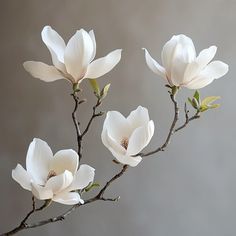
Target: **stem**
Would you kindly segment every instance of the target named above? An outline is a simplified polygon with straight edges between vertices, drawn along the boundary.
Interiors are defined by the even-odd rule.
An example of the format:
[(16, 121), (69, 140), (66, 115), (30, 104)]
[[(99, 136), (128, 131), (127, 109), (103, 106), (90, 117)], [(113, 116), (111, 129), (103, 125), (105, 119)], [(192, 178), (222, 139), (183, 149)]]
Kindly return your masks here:
[(78, 109), (79, 103), (80, 105), (80, 100), (78, 94), (79, 93), (75, 91), (71, 94), (74, 100), (75, 104), (74, 109), (72, 113), (72, 119), (76, 130), (76, 134), (77, 140), (78, 150), (77, 152), (79, 156), (79, 160), (81, 160), (82, 156), (82, 140), (80, 128), (80, 123), (78, 121), (76, 113)]
[(175, 94), (171, 93), (170, 92), (170, 97), (174, 105), (174, 116), (169, 132), (165, 141), (161, 146), (154, 150), (145, 154), (143, 153), (137, 154), (136, 156), (146, 157), (152, 155), (161, 151), (164, 151), (168, 144), (169, 144), (171, 137), (174, 133), (175, 132), (174, 130), (179, 117), (179, 109), (178, 104), (176, 100)]
[(103, 114), (103, 112), (96, 113), (96, 109), (101, 105), (101, 101), (100, 98), (98, 98), (96, 103), (93, 107), (93, 110), (92, 115), (86, 127), (81, 136), (82, 136), (82, 137), (86, 135), (89, 130), (90, 127), (93, 121), (96, 117), (104, 115)]
[(10, 231), (2, 234), (0, 236), (6, 236), (13, 235), (20, 231), (24, 229), (30, 228), (30, 225), (25, 222), (29, 219), (29, 217), (35, 212), (40, 211), (47, 207), (49, 205), (49, 201), (45, 201), (45, 202), (41, 207), (37, 208), (36, 209), (35, 203), (35, 199), (36, 198), (32, 197), (32, 207), (33, 205), (32, 209), (25, 217), (17, 227)]
[(42, 210), (49, 205), (46, 201), (40, 208), (35, 209), (35, 202), (33, 202), (33, 208), (26, 216), (20, 224), (19, 226), (12, 230), (6, 233), (0, 235), (0, 236), (4, 236), (13, 235), (20, 231), (27, 229), (39, 227), (47, 224), (56, 222), (64, 220), (67, 216), (71, 214), (74, 210), (84, 205), (89, 204), (93, 202), (101, 200), (104, 201), (116, 201), (120, 198), (104, 198), (103, 196), (106, 190), (111, 184), (113, 182), (124, 174), (128, 167), (127, 165), (124, 165), (120, 172), (110, 179), (105, 185), (99, 192), (96, 196), (85, 201), (84, 204), (79, 203), (73, 206), (62, 214), (56, 217), (54, 217), (31, 224), (26, 223), (26, 222), (29, 217), (33, 212)]
[(174, 134), (175, 133), (186, 127), (190, 121), (191, 122), (193, 120), (200, 118), (200, 111), (197, 110), (195, 114), (191, 117), (189, 117), (188, 113), (190, 112), (187, 110), (187, 106), (185, 102), (185, 109), (184, 107), (185, 113), (185, 123), (174, 130)]

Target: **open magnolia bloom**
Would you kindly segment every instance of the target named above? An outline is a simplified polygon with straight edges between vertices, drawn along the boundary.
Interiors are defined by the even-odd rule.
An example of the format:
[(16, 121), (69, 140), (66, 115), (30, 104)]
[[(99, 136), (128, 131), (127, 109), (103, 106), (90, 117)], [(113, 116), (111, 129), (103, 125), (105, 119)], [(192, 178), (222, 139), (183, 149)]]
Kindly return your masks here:
[(58, 151), (54, 156), (50, 148), (46, 142), (35, 138), (29, 146), (26, 159), (26, 171), (19, 163), (12, 172), (12, 178), (17, 182), (25, 189), (31, 191), (36, 198), (42, 200), (50, 199), (63, 204), (71, 205), (85, 202), (81, 199), (79, 193), (74, 191), (82, 189), (86, 188), (93, 181), (96, 170), (88, 165), (81, 165), (78, 170), (79, 159), (78, 154), (71, 149)]
[(94, 59), (96, 52), (96, 45), (95, 36), (92, 29), (89, 33), (82, 29), (78, 30), (71, 38), (66, 45), (64, 41), (60, 35), (54, 30), (49, 26), (45, 26), (42, 31), (42, 39), (48, 48), (51, 54), (53, 66), (40, 62), (28, 61), (23, 64), (25, 69), (33, 76), (47, 82), (50, 82), (61, 79), (66, 79), (73, 83), (80, 83), (84, 78), (88, 78), (93, 79), (100, 77), (110, 71), (120, 61), (121, 57), (121, 49), (114, 50), (106, 56), (95, 60)]
[(136, 156), (141, 150), (147, 146), (151, 139), (154, 133), (154, 124), (152, 120), (150, 122), (148, 111), (146, 108), (139, 106), (136, 110), (132, 111), (128, 117), (126, 118), (120, 113), (116, 111), (109, 111), (104, 122), (103, 128), (102, 135), (101, 134), (103, 144), (108, 148), (113, 155), (120, 163), (132, 166), (133, 167), (139, 164), (142, 159), (141, 156)]
[(212, 46), (206, 49), (202, 50), (197, 57), (194, 45), (191, 39), (184, 35), (174, 35), (164, 46), (162, 52), (162, 62), (163, 66), (159, 65), (150, 55), (146, 49), (145, 50), (146, 63), (151, 70), (155, 73), (166, 79), (171, 86), (175, 86), (186, 87), (190, 89), (199, 89), (206, 86), (211, 83), (214, 79), (218, 79), (224, 75), (228, 72), (228, 65), (220, 61), (211, 61), (215, 55), (217, 50), (217, 46)]

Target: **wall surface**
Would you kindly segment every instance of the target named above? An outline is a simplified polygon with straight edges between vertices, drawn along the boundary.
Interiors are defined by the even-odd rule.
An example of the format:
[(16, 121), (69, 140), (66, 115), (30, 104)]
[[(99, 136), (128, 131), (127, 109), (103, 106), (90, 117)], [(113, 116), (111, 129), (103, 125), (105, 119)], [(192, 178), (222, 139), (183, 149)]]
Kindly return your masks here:
[[(164, 86), (165, 82), (150, 71), (145, 63), (142, 47), (148, 48), (154, 57), (159, 60), (163, 44), (174, 34), (184, 33), (194, 39), (197, 51), (212, 45), (219, 46), (216, 58), (230, 64), (230, 72), (223, 78), (201, 90), (202, 95), (220, 95), (222, 107), (204, 114), (201, 119), (193, 123), (186, 129), (176, 134), (166, 151), (145, 160), (137, 168), (132, 168), (108, 190), (107, 196), (122, 196), (118, 203), (99, 202), (82, 208), (72, 214), (62, 223), (51, 224), (39, 228), (21, 232), (22, 236), (34, 235), (127, 236), (200, 236), (236, 236), (236, 147), (235, 143), (236, 137), (235, 126), (236, 110), (235, 106), (236, 44), (235, 24), (236, 20), (236, 0), (200, 0), (196, 1), (178, 0), (101, 0), (97, 1), (85, 0), (0, 0), (0, 69), (1, 73), (0, 112), (0, 171), (1, 175), (0, 182), (1, 193), (0, 198), (0, 232), (6, 231), (17, 224), (31, 207), (31, 195), (11, 179), (11, 170), (19, 163), (25, 166), (25, 158), (28, 146), (34, 136), (48, 141), (54, 152), (64, 148), (76, 148), (75, 133), (71, 118), (73, 102), (70, 96), (71, 87), (65, 80), (48, 84), (33, 78), (23, 70), (22, 63), (27, 60), (37, 60), (51, 63), (50, 55), (41, 40), (40, 33), (44, 25), (52, 25), (67, 41), (78, 28), (94, 29), (97, 41), (97, 57), (101, 57), (116, 48), (124, 48), (122, 60), (114, 70), (99, 80), (101, 84), (112, 83), (111, 91), (103, 106), (103, 110), (118, 110), (126, 115), (140, 104), (147, 107), (156, 126), (155, 136), (147, 150), (153, 149), (163, 141), (169, 127), (173, 113), (167, 92)], [(96, 180), (102, 184), (120, 168), (112, 162), (112, 157), (101, 141), (100, 135), (104, 118), (99, 118), (94, 123), (91, 131), (84, 141), (84, 162), (96, 168)], [(86, 81), (83, 85), (84, 95), (88, 100), (87, 104), (82, 106), (80, 114), (82, 122), (87, 120), (91, 112), (91, 107), (95, 99)], [(55, 203), (51, 209), (35, 216), (34, 220), (56, 215), (65, 210), (64, 206)], [(184, 89), (179, 96), (180, 104), (194, 92)]]

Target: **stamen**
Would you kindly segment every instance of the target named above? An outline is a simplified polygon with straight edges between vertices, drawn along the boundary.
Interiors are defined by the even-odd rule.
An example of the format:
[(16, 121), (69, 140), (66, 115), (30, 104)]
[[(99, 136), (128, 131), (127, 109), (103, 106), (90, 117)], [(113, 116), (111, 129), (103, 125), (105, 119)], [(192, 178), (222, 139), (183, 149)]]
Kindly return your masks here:
[(123, 138), (121, 142), (121, 146), (125, 148), (127, 150), (129, 142), (128, 138)]
[(55, 171), (54, 170), (50, 170), (48, 174), (47, 179), (48, 180), (52, 177), (56, 176), (57, 175)]

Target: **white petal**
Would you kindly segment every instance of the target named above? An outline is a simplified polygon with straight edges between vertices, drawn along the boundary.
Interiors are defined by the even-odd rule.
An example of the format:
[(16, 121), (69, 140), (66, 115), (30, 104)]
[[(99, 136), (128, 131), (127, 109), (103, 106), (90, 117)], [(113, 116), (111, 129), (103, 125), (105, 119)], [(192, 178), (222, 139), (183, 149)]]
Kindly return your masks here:
[(199, 65), (201, 71), (212, 59), (213, 59), (216, 53), (217, 49), (217, 47), (216, 46), (212, 46), (208, 48), (203, 50), (199, 53), (199, 55), (196, 59), (196, 61)]
[(109, 111), (106, 116), (103, 127), (103, 130), (107, 130), (109, 135), (116, 140), (116, 141), (121, 142), (123, 138), (127, 138), (129, 137), (131, 133), (131, 128), (130, 130), (129, 124), (127, 120), (120, 112), (114, 111)]
[(177, 36), (173, 36), (163, 47), (161, 56), (162, 58), (162, 62), (164, 67), (169, 78), (171, 77), (171, 71), (172, 63), (174, 56), (176, 48), (178, 41), (176, 37)]
[(138, 127), (146, 125), (149, 121), (149, 116), (147, 108), (140, 106), (138, 106), (138, 108), (130, 113), (130, 114), (127, 118), (128, 122), (129, 122), (131, 127), (134, 129), (136, 129)]
[(140, 156), (134, 157), (127, 155), (126, 156), (127, 151), (111, 137), (106, 133), (108, 132), (104, 132), (102, 138), (103, 143), (109, 150), (112, 154), (120, 163), (125, 164), (132, 166), (136, 166), (142, 159)]
[(159, 75), (164, 78), (165, 78), (165, 74), (166, 74), (165, 68), (164, 68), (160, 65), (159, 65), (157, 61), (156, 61), (152, 58), (147, 50), (147, 49), (144, 48), (145, 52), (145, 56), (146, 62), (149, 68), (155, 73)]
[(96, 42), (95, 35), (93, 30), (91, 30), (90, 29), (89, 34), (93, 42), (93, 53), (91, 58), (91, 62), (95, 57), (96, 53)]
[(214, 78), (215, 79), (217, 79), (225, 75), (228, 71), (228, 66), (227, 64), (220, 61), (214, 61), (212, 62), (206, 66), (206, 68), (200, 73), (203, 75), (208, 75)]
[(35, 197), (40, 200), (43, 200), (52, 199), (53, 195), (53, 194), (52, 190), (45, 187), (43, 187), (34, 183), (30, 184), (32, 185), (32, 192)]
[(75, 173), (74, 179), (71, 185), (69, 188), (70, 191), (73, 190), (83, 189), (89, 185), (89, 183), (93, 182), (95, 174), (95, 169), (88, 165), (84, 164), (82, 165), (81, 165), (79, 169), (76, 174)]
[(45, 43), (52, 55), (52, 59), (54, 62), (56, 56), (58, 61), (59, 61), (62, 63), (64, 63), (64, 54), (65, 48), (66, 46), (64, 41), (60, 35), (54, 30), (49, 26), (45, 26), (43, 29), (41, 34), (43, 42)]
[(81, 30), (77, 31), (74, 36), (70, 39), (66, 47), (65, 52), (65, 56), (64, 58), (67, 72), (72, 75), (76, 82), (83, 78), (86, 73), (87, 69), (87, 67), (89, 64), (93, 55), (94, 49), (93, 42), (90, 36), (85, 30), (81, 29)]
[(185, 71), (184, 78), (184, 82), (182, 83), (187, 83), (193, 79), (194, 77), (198, 76), (202, 69), (204, 69), (207, 65), (214, 57), (216, 53), (217, 49), (217, 47), (216, 46), (212, 46), (208, 48), (201, 51), (199, 55), (194, 62), (190, 63), (187, 67)]
[(80, 195), (78, 193), (74, 192), (66, 192), (59, 194), (53, 197), (53, 201), (63, 204), (68, 205), (74, 205), (79, 203), (83, 204), (84, 202), (80, 197)]
[(149, 123), (144, 126), (135, 129), (130, 138), (127, 150), (127, 154), (132, 156), (138, 154), (141, 150), (147, 146), (151, 139), (154, 133), (154, 125), (153, 121), (150, 121)]
[(181, 58), (182, 58), (183, 61), (187, 63), (190, 63), (196, 59), (196, 52), (192, 39), (188, 37), (185, 35), (182, 34), (177, 36), (178, 40), (178, 45), (182, 46), (181, 47), (181, 50), (179, 55), (178, 53), (174, 56)]
[(79, 162), (79, 158), (77, 153), (73, 150), (71, 149), (67, 149), (69, 150), (61, 150), (57, 152), (51, 160), (50, 166), (50, 170), (51, 170), (55, 171), (57, 175), (61, 174), (66, 170), (70, 171), (73, 175), (76, 173), (78, 166)]
[(87, 74), (86, 72), (85, 78), (89, 78), (92, 79), (100, 77), (112, 70), (119, 62), (121, 58), (121, 49), (118, 49), (113, 51), (106, 56), (98, 59), (92, 62), (88, 67)]
[(194, 89), (199, 89), (204, 87), (211, 83), (214, 79), (217, 79), (225, 75), (228, 71), (228, 65), (220, 61), (214, 61), (209, 64), (206, 67), (199, 75), (186, 85), (187, 88)]
[[(172, 83), (176, 86), (182, 86), (180, 85), (184, 83), (184, 78), (185, 72), (189, 64), (185, 62), (177, 57), (176, 56), (173, 60), (171, 70), (171, 78), (170, 78)], [(180, 47), (177, 46), (176, 52), (180, 50)]]
[(50, 178), (47, 182), (45, 186), (46, 188), (51, 189), (54, 194), (56, 194), (64, 190), (71, 184), (73, 180), (73, 176), (71, 172), (66, 170), (65, 172), (61, 174)]
[(31, 192), (31, 177), (29, 173), (19, 164), (17, 164), (16, 168), (12, 170), (12, 178), (22, 186), (22, 188), (27, 189), (25, 190), (30, 190)]
[(49, 171), (49, 165), (51, 160), (53, 156), (53, 154), (50, 148), (46, 142), (40, 139), (35, 138), (31, 143), (29, 146), (26, 159), (26, 166), (27, 172), (31, 175), (33, 179), (37, 184), (44, 185), (47, 179), (47, 178)]
[(41, 62), (31, 61), (26, 61), (28, 62), (24, 62), (23, 65), (26, 71), (30, 73), (33, 77), (40, 79), (46, 82), (52, 82), (64, 78), (62, 74), (53, 66), (51, 66)]
[(121, 140), (116, 140), (114, 139), (110, 136), (109, 135), (107, 130), (104, 130), (102, 133), (102, 141), (105, 146), (112, 152), (114, 151), (115, 152), (120, 154), (125, 155), (126, 151), (124, 147), (121, 144)]
[(141, 162), (142, 158), (140, 156), (134, 157), (127, 155), (121, 155), (118, 153), (112, 152), (113, 156), (121, 163), (125, 165), (130, 165), (128, 166), (134, 167), (136, 166)]

